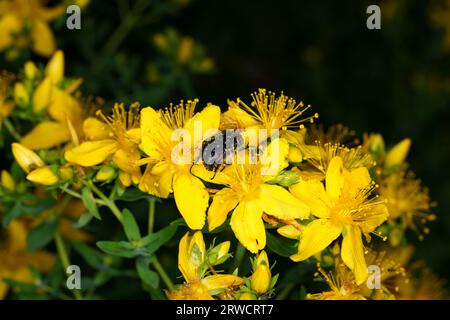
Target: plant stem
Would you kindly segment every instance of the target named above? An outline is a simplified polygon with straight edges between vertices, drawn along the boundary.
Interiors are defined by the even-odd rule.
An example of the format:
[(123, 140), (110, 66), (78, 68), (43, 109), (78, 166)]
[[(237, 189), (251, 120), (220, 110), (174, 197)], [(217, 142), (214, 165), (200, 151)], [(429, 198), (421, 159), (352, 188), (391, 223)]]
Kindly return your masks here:
[(21, 136), (20, 135), (15, 129), (13, 125), (8, 118), (4, 118), (3, 122), (4, 122), (5, 127), (8, 131), (13, 137), (16, 141), (20, 141), (21, 140)]
[(92, 181), (87, 181), (87, 185), (93, 192), (97, 194), (100, 198), (116, 217), (122, 224), (123, 219), (122, 214), (122, 213), (113, 200), (109, 199)]
[(156, 257), (155, 257), (152, 262), (152, 264), (155, 269), (158, 273), (163, 281), (166, 285), (169, 290), (173, 290), (174, 286), (170, 278), (165, 271), (165, 270)]
[(289, 294), (295, 286), (294, 284), (287, 284), (280, 293), (276, 296), (275, 300), (284, 300)]
[[(57, 249), (58, 254), (64, 268), (64, 272), (66, 272), (69, 266), (71, 265), (64, 242), (59, 232), (56, 232), (54, 238)], [(74, 296), (77, 300), (81, 300), (82, 298), (81, 292), (78, 290), (72, 290)]]
[(235, 261), (230, 271), (230, 272), (234, 272), (234, 270), (240, 266), (245, 255), (245, 249), (240, 242), (239, 242), (236, 250)]
[(149, 198), (149, 210), (148, 229), (148, 234), (154, 233), (153, 232), (154, 228), (155, 214), (155, 207), (156, 203), (155, 199), (151, 198), (150, 200)]

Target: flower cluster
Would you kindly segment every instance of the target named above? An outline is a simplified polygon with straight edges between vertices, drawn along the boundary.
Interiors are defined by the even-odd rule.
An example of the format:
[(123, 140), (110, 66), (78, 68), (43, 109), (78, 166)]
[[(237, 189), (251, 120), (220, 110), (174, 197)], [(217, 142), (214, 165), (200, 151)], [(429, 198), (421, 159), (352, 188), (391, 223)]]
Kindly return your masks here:
[[(425, 223), (435, 219), (427, 189), (415, 177), (405, 161), (411, 142), (408, 138), (387, 149), (380, 134), (368, 134), (358, 140), (350, 130), (342, 126), (335, 126), (326, 131), (315, 123), (318, 116), (310, 105), (281, 94), (261, 89), (251, 95), (251, 103), (240, 99), (229, 100), (227, 107), (208, 103), (201, 108), (199, 99), (187, 100), (166, 107), (116, 103), (109, 109), (104, 107), (101, 99), (86, 98), (78, 90), (82, 80), (65, 77), (63, 52), (57, 50), (44, 68), (28, 61), (18, 76), (3, 74), (0, 79), (0, 112), (5, 139), (12, 139), (10, 150), (15, 160), (10, 172), (2, 171), (0, 188), (2, 209), (0, 216), (8, 234), (0, 246), (0, 256), (10, 257), (0, 262), (0, 275), (4, 280), (0, 280), (0, 297), (5, 296), (9, 285), (32, 278), (25, 266), (29, 264), (43, 272), (48, 272), (54, 255), (43, 250), (27, 255), (26, 233), (38, 223), (41, 233), (28, 238), (28, 246), (43, 248), (54, 235), (59, 252), (64, 252), (63, 238), (80, 240), (76, 246), (85, 255), (93, 236), (82, 231), (92, 220), (101, 219), (107, 207), (123, 228), (126, 241), (98, 241), (97, 246), (109, 256), (136, 260), (136, 270), (144, 284), (153, 288), (159, 287), (159, 278), (165, 282), (165, 295), (171, 299), (268, 299), (278, 293), (282, 296), (291, 286), (276, 287), (278, 275), (273, 276), (268, 253), (273, 253), (292, 264), (316, 265), (329, 288), (306, 294), (310, 299), (383, 299), (411, 297), (419, 292), (420, 284), (416, 269), (408, 264), (412, 250), (405, 235), (408, 230), (418, 232), (420, 240), (429, 230)], [(178, 250), (178, 268), (185, 281), (175, 287), (156, 256), (176, 234), (178, 228), (185, 228)], [(117, 203), (131, 194), (137, 199), (149, 199), (149, 231), (143, 237), (135, 214)], [(155, 232), (153, 222), (165, 213), (155, 213), (155, 202), (172, 198), (181, 217)], [(73, 215), (79, 222), (63, 226), (65, 208), (76, 206), (70, 202), (81, 204), (86, 213)], [(225, 237), (226, 241), (206, 247), (203, 234)], [(48, 194), (53, 201), (37, 212), (31, 209)], [(381, 271), (378, 286), (371, 286), (373, 265)], [(216, 269), (232, 256), (235, 262), (228, 272)], [(251, 266), (243, 267), (241, 258), (252, 255)], [(40, 246), (33, 242), (47, 240)]]

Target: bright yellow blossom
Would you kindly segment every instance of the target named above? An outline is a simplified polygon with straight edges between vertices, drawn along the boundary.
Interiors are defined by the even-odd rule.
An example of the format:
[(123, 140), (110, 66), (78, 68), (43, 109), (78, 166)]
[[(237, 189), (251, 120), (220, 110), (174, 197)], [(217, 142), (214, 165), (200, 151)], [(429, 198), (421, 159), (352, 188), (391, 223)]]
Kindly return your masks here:
[(189, 232), (181, 239), (179, 245), (178, 266), (186, 282), (184, 285), (177, 289), (166, 292), (169, 299), (176, 300), (212, 300), (213, 296), (227, 290), (232, 290), (238, 287), (243, 283), (243, 279), (236, 275), (220, 274), (214, 274), (205, 277), (206, 271), (205, 265), (206, 249), (202, 233), (198, 231), (191, 236)]
[(139, 182), (141, 175), (140, 169), (137, 163), (140, 157), (138, 146), (140, 141), (139, 114), (138, 112), (139, 104), (132, 104), (127, 112), (123, 104), (115, 104), (113, 108), (113, 114), (110, 116), (105, 116), (100, 112), (98, 113), (104, 122), (91, 118), (85, 119), (84, 128), (86, 137), (95, 138), (91, 141), (86, 141), (72, 149), (66, 151), (65, 158), (68, 162), (88, 167), (100, 164), (111, 157), (114, 163), (118, 166), (120, 170), (131, 175), (132, 180), (135, 184)]
[(367, 268), (364, 256), (364, 249), (362, 241), (362, 234), (368, 235), (378, 226), (387, 219), (388, 215), (386, 207), (382, 202), (375, 199), (368, 199), (373, 185), (367, 169), (362, 167), (349, 171), (343, 167), (343, 161), (341, 157), (336, 157), (331, 160), (326, 173), (326, 189), (318, 179), (302, 180), (297, 184), (290, 187), (290, 191), (298, 198), (309, 206), (312, 212), (318, 219), (312, 221), (305, 228), (301, 237), (298, 253), (290, 257), (295, 261), (302, 261), (323, 250), (342, 234), (344, 239), (342, 244), (341, 255), (344, 263), (354, 272), (357, 284), (361, 284), (367, 277)]
[[(194, 114), (197, 101), (195, 100), (167, 109), (163, 112), (158, 112), (150, 107), (142, 109), (141, 117), (142, 143), (141, 148), (149, 158), (145, 160), (150, 163), (139, 186), (142, 191), (167, 199), (169, 193), (173, 192), (177, 207), (188, 225), (192, 229), (200, 229), (204, 226), (206, 211), (208, 205), (209, 195), (202, 181), (191, 174), (191, 169), (202, 141), (215, 133), (219, 126), (220, 116), (220, 111), (219, 107), (209, 104), (201, 112)], [(176, 151), (177, 146), (181, 146), (182, 152), (188, 147), (188, 151), (182, 154)], [(182, 136), (176, 137), (176, 133), (182, 128)], [(201, 131), (195, 131), (201, 124)]]
[[(239, 241), (252, 253), (256, 253), (265, 247), (266, 241), (266, 236), (264, 224), (262, 217), (264, 212), (267, 214), (283, 220), (302, 219), (308, 217), (310, 211), (308, 207), (293, 196), (283, 187), (266, 183), (274, 176), (263, 174), (263, 168), (261, 163), (253, 164), (231, 164), (218, 176), (217, 182), (227, 186), (215, 194), (211, 205), (208, 211), (208, 220), (209, 230), (213, 230), (224, 223), (229, 212), (232, 211), (231, 220), (231, 227)], [(273, 150), (278, 150), (275, 173), (276, 174), (288, 165), (286, 159), (288, 151), (287, 142), (283, 139), (275, 139), (266, 150), (268, 154)]]

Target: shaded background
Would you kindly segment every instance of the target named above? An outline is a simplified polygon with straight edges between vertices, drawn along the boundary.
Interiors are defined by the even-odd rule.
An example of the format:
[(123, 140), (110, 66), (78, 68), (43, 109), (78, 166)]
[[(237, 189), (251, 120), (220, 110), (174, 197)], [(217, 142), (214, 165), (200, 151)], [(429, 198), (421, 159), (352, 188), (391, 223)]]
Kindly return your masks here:
[[(162, 107), (182, 99), (198, 97), (202, 103), (213, 102), (225, 108), (227, 99), (239, 97), (247, 101), (251, 92), (262, 87), (278, 92), (282, 90), (288, 95), (311, 104), (320, 115), (319, 122), (325, 124), (341, 123), (361, 133), (378, 132), (383, 134), (387, 145), (392, 145), (406, 137), (412, 138), (413, 144), (409, 159), (411, 167), (430, 189), (430, 194), (439, 204), (436, 210), (438, 221), (430, 223), (431, 233), (417, 247), (417, 255), (427, 261), (432, 269), (445, 278), (450, 279), (450, 234), (450, 184), (448, 170), (450, 159), (450, 1), (397, 0), (375, 1), (302, 1), (296, 0), (274, 1), (211, 1), (203, 0), (118, 1), (93, 1), (82, 14), (82, 29), (70, 31), (65, 28), (65, 17), (55, 22), (58, 45), (66, 53), (66, 75), (85, 78), (82, 91), (105, 98), (107, 107), (114, 101), (132, 102), (138, 99), (144, 105)], [(163, 34), (175, 44), (185, 35), (192, 37), (196, 49), (192, 63), (181, 63), (158, 46), (157, 34)], [(381, 30), (367, 30), (366, 25), (366, 7), (372, 3), (381, 6)], [(209, 68), (209, 56), (214, 60), (214, 68)], [(411, 235), (413, 243), (418, 237)]]

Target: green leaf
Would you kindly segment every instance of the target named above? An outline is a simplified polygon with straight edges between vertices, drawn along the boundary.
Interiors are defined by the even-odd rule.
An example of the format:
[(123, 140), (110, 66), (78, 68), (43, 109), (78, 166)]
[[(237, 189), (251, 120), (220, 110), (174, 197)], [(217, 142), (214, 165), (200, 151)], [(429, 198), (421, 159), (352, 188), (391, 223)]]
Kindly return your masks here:
[(166, 243), (174, 236), (177, 229), (177, 225), (170, 225), (166, 227), (155, 233), (153, 233), (145, 237), (140, 240), (141, 241), (140, 246), (145, 247), (149, 253), (150, 254), (152, 254), (157, 251), (160, 247)]
[(129, 242), (123, 241), (116, 242), (112, 241), (97, 241), (97, 246), (102, 250), (108, 254), (125, 258), (132, 258), (136, 257), (140, 255), (146, 255), (147, 251), (145, 250), (137, 250), (140, 248), (136, 248), (131, 244)]
[(146, 257), (138, 257), (136, 261), (136, 267), (138, 274), (144, 283), (148, 285), (153, 288), (158, 288), (159, 286), (159, 277), (157, 273), (149, 269), (149, 267), (150, 259)]
[(288, 257), (296, 253), (297, 251), (296, 245), (297, 241), (283, 238), (274, 236), (270, 232), (266, 232), (267, 238), (267, 245), (269, 249), (279, 255), (284, 257)]
[(42, 248), (46, 245), (52, 240), (58, 226), (58, 222), (57, 218), (52, 220), (48, 220), (43, 222), (39, 226), (32, 230), (28, 236), (27, 243), (28, 251), (32, 252)]
[(125, 233), (127, 237), (130, 242), (139, 240), (141, 237), (140, 231), (133, 214), (127, 209), (123, 209), (123, 224)]
[(94, 216), (89, 212), (82, 214), (79, 218), (77, 222), (73, 224), (73, 227), (78, 229), (81, 228), (85, 227), (91, 221)]
[(7, 212), (4, 217), (2, 223), (3, 227), (5, 228), (9, 225), (12, 220), (25, 214), (26, 214), (22, 207), (21, 203), (19, 202), (17, 202), (12, 208), (12, 209)]
[(72, 241), (72, 246), (77, 253), (81, 255), (87, 264), (93, 268), (98, 269), (100, 269), (103, 265), (103, 255), (98, 250), (94, 249), (80, 241)]
[(88, 187), (84, 187), (82, 190), (82, 200), (84, 204), (90, 213), (96, 218), (100, 220), (101, 220), (101, 218), (96, 204), (95, 199), (91, 191)]

